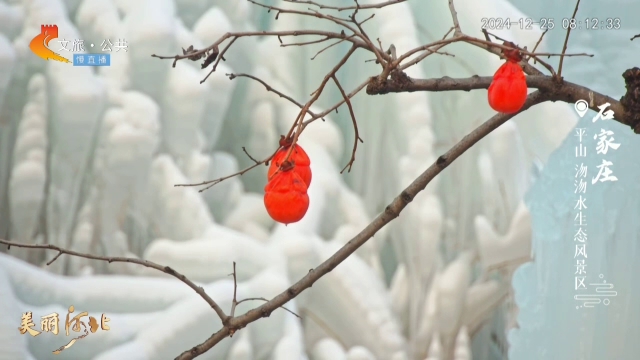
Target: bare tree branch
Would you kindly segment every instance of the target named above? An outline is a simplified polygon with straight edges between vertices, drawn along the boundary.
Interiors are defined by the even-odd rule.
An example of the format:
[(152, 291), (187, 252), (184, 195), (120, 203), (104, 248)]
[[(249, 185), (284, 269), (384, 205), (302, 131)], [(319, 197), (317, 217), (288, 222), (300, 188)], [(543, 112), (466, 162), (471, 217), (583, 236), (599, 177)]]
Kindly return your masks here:
[(51, 265), (61, 254), (65, 254), (88, 259), (103, 261), (110, 263), (117, 262), (133, 263), (158, 270), (174, 277), (181, 281), (191, 288), (207, 302), (214, 310), (225, 325), (229, 318), (224, 312), (217, 303), (206, 294), (203, 288), (197, 285), (180, 273), (168, 266), (163, 266), (150, 261), (133, 258), (121, 257), (108, 257), (92, 255), (69, 250), (50, 244), (27, 244), (0, 239), (0, 243), (11, 247), (15, 247), (33, 249), (38, 249), (53, 250), (59, 253), (50, 261), (45, 265)]
[[(189, 360), (211, 348), (227, 336), (232, 329), (240, 329), (261, 318), (269, 316), (272, 312), (300, 294), (341, 263), (378, 232), (383, 227), (399, 216), (402, 211), (433, 179), (456, 159), (484, 137), (517, 114), (507, 114), (499, 113), (491, 118), (467, 135), (463, 139), (444, 154), (438, 157), (437, 161), (428, 168), (406, 188), (386, 207), (385, 211), (380, 214), (366, 227), (333, 255), (290, 287), (266, 303), (240, 316), (232, 318), (225, 327), (201, 344), (178, 356), (175, 360)], [(525, 111), (532, 106), (547, 100), (546, 95), (539, 91), (535, 91), (528, 96), (527, 100), (519, 112)]]
[[(371, 78), (367, 90), (368, 95), (380, 95), (388, 93), (394, 93), (424, 91), (469, 91), (477, 89), (488, 89), (493, 77), (485, 77), (475, 76), (468, 78), (452, 78), (448, 77), (429, 79), (413, 79), (403, 73), (395, 72), (389, 80), (380, 83), (376, 77)], [(638, 125), (628, 122), (625, 109), (619, 101), (608, 96), (594, 91), (586, 87), (565, 81), (561, 84), (554, 80), (552, 76), (540, 75), (526, 76), (527, 87), (538, 89), (548, 93), (548, 101), (561, 101), (569, 103), (573, 103), (581, 99), (594, 99), (588, 106), (593, 110), (599, 113), (600, 109), (596, 106), (606, 103), (610, 103), (610, 108), (615, 114), (614, 120), (634, 128)]]

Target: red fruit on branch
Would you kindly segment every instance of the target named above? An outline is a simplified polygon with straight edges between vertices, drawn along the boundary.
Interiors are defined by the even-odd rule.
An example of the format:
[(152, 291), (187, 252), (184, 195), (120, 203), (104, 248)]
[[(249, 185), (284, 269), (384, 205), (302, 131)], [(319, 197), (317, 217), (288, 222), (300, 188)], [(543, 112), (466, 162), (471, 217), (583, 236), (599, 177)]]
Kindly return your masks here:
[(526, 100), (527, 94), (527, 87), (525, 75), (518, 63), (510, 59), (498, 69), (494, 75), (493, 80), (488, 90), (488, 100), (490, 105), (495, 111), (503, 113), (515, 113), (521, 108)]
[(269, 215), (276, 221), (285, 224), (295, 223), (303, 218), (309, 206), (309, 198), (307, 192), (307, 186), (295, 170), (291, 169), (278, 171), (265, 186), (264, 204)]
[[(300, 146), (296, 144), (288, 160), (293, 165), (293, 169), (303, 180), (307, 187), (309, 187), (311, 182), (312, 176), (310, 166), (310, 160), (307, 154)], [(273, 158), (270, 165), (267, 178), (271, 179), (273, 175), (281, 166), (290, 148), (288, 146), (280, 149)]]

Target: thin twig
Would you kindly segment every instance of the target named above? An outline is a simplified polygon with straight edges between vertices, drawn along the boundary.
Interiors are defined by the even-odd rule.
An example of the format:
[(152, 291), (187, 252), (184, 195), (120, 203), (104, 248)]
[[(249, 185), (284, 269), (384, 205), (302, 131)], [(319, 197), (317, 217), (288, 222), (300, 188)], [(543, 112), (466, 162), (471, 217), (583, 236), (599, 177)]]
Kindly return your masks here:
[(363, 5), (349, 6), (343, 7), (329, 6), (318, 3), (314, 1), (300, 0), (283, 0), (287, 2), (299, 4), (307, 4), (316, 6), (321, 9), (328, 9), (340, 11), (358, 9), (362, 10), (371, 9), (379, 9), (388, 6), (400, 3), (407, 1), (408, 0), (392, 0), (376, 4)]
[[(333, 106), (324, 111), (316, 116), (307, 120), (303, 124), (303, 129), (312, 122), (316, 120), (320, 116), (327, 116), (330, 112), (335, 111), (343, 104), (346, 102), (344, 98), (338, 102)], [(354, 90), (347, 95), (347, 98), (350, 99), (357, 95), (360, 91), (366, 87), (369, 82), (368, 78), (367, 80), (354, 89)]]
[[(341, 42), (345, 41), (345, 39), (341, 39), (336, 42), (329, 45), (323, 48), (316, 53), (311, 59), (312, 60), (314, 60), (319, 54), (332, 47), (336, 45), (341, 43)], [(352, 35), (348, 38), (355, 36), (356, 35)]]
[[(236, 267), (236, 263), (234, 260), (233, 265), (233, 271), (231, 275), (233, 276), (233, 297), (231, 306), (230, 315), (229, 315), (232, 319), (235, 315), (235, 310), (238, 303), (237, 300), (237, 286)], [(236, 330), (231, 328), (229, 336), (232, 337)]]
[(453, 23), (454, 33), (454, 37), (461, 35), (462, 33), (459, 22), (457, 14), (457, 12), (454, 5), (453, 0), (448, 0), (448, 4), (452, 19)]
[(233, 298), (232, 308), (231, 309), (230, 316), (234, 316), (235, 312), (235, 308), (237, 304), (237, 284), (236, 267), (236, 263), (237, 262), (233, 261), (233, 271), (231, 275), (233, 276), (234, 285)]
[(203, 288), (194, 283), (185, 276), (168, 266), (163, 266), (153, 262), (134, 258), (120, 257), (108, 257), (92, 255), (69, 250), (50, 244), (27, 244), (0, 239), (0, 244), (4, 244), (10, 246), (33, 249), (41, 249), (57, 251), (58, 253), (55, 258), (46, 264), (49, 265), (62, 254), (95, 260), (104, 261), (110, 263), (117, 262), (132, 263), (140, 265), (160, 271), (172, 276), (183, 282), (191, 288), (207, 302), (214, 310), (218, 315), (224, 324), (228, 320), (228, 316), (224, 312), (217, 303), (206, 294)]
[(207, 185), (205, 188), (198, 190), (198, 192), (203, 192), (212, 187), (224, 181), (234, 177), (242, 175), (254, 168), (271, 160), (275, 154), (275, 151), (269, 158), (259, 161), (248, 167), (242, 170), (232, 174), (212, 180), (209, 180), (198, 183), (182, 184), (175, 184), (174, 187), (195, 187)]
[(367, 22), (368, 21), (374, 18), (375, 16), (375, 14), (373, 14), (363, 20), (359, 22), (360, 26)]
[(258, 165), (261, 163), (258, 161), (250, 155), (244, 146), (243, 145), (242, 149), (245, 154), (256, 164)]
[(485, 29), (483, 27), (482, 32), (485, 38), (485, 40), (491, 42), (490, 35), (489, 37), (489, 32)]
[[(237, 304), (244, 303), (242, 302), (249, 301), (255, 301), (259, 300), (261, 301), (268, 302), (269, 300), (265, 298), (261, 297), (256, 297), (252, 298), (246, 298), (237, 302)], [(283, 306), (280, 306), (280, 309), (281, 308), (292, 314), (301, 319), (301, 316), (297, 314), (291, 310)]]
[[(568, 44), (568, 42), (571, 30), (571, 29), (570, 25), (567, 29), (567, 31), (564, 42), (562, 50), (562, 54), (560, 58), (557, 74), (558, 78), (561, 79), (561, 75), (563, 66), (563, 63)], [(577, 0), (574, 11), (571, 17), (571, 19), (575, 19), (576, 14), (578, 10), (580, 2), (580, 0)]]
[(384, 52), (383, 46), (381, 41), (380, 38), (376, 38), (377, 42), (379, 46), (379, 50)]
[(360, 137), (357, 122), (353, 108), (350, 100), (334, 74), (331, 79), (333, 79), (348, 107), (354, 130), (354, 142), (351, 157), (349, 161), (345, 167), (341, 171), (342, 174), (347, 168), (349, 173), (351, 169), (354, 162), (357, 149), (358, 141), (363, 142), (362, 138)]
[[(548, 27), (541, 35), (539, 39), (536, 43), (532, 51), (532, 53), (535, 53), (538, 47), (543, 39), (545, 35), (549, 30)], [(534, 57), (534, 64), (536, 63), (536, 59)], [(530, 55), (527, 60), (528, 60), (532, 57)]]
[[(275, 89), (264, 81), (252, 75), (246, 74), (240, 74), (227, 74), (230, 78), (241, 77), (246, 77), (252, 79), (261, 83), (267, 90), (275, 93), (289, 101), (297, 106), (302, 109), (305, 106), (290, 97)], [(314, 121), (318, 119), (325, 120), (324, 117), (338, 108), (345, 102), (344, 98), (337, 103), (324, 111), (320, 113), (315, 113), (307, 109), (307, 113), (313, 117), (304, 121), (303, 125), (303, 129), (308, 125)], [(365, 88), (368, 83), (368, 79), (357, 87), (350, 93), (348, 94), (348, 98), (351, 99), (364, 88)]]
[(637, 38), (640, 38), (640, 34), (638, 34), (634, 36), (630, 39), (632, 41)]
[[(302, 46), (320, 43), (324, 42), (331, 39), (333, 39), (329, 37), (327, 37), (317, 40), (310, 41), (304, 42), (291, 43), (285, 44), (280, 44), (280, 47), (298, 46)], [(343, 40), (345, 39), (340, 39)]]
[(354, 0), (355, 4), (356, 2), (356, 7), (354, 11), (350, 17), (353, 23), (357, 26), (360, 31), (360, 33), (364, 35), (365, 38), (369, 39), (368, 35), (365, 31), (362, 26), (362, 24), (372, 18), (376, 14), (373, 14), (368, 18), (362, 21), (363, 22), (357, 22), (356, 17), (360, 8), (360, 3), (359, 5), (358, 0)]
[[(398, 67), (399, 70), (402, 71), (414, 65), (419, 63), (427, 57), (433, 53), (437, 53), (439, 49), (445, 47), (448, 43), (443, 43), (437, 47), (436, 45), (434, 49), (426, 49), (424, 53), (410, 61), (407, 62)], [(447, 37), (455, 28), (451, 27), (445, 34), (440, 41), (444, 41)], [(426, 32), (426, 29), (423, 30)]]
[(454, 26), (453, 28), (452, 26), (445, 34), (442, 38), (442, 40), (446, 39), (446, 38), (451, 32), (455, 30)]
[[(274, 88), (263, 80), (255, 76), (243, 73), (236, 74), (234, 73), (230, 73), (225, 75), (228, 76), (230, 80), (232, 80), (238, 77), (244, 77), (249, 78), (258, 82), (264, 86), (266, 90), (274, 93), (278, 95), (278, 96), (287, 100), (299, 107), (302, 108), (304, 105), (298, 102), (297, 101)], [(315, 118), (321, 118), (325, 116), (324, 114), (319, 116), (313, 112), (309, 110), (306, 112)]]
[[(488, 35), (492, 36), (496, 39), (505, 42), (510, 42), (510, 40), (505, 39), (487, 31), (486, 29), (483, 29), (483, 32), (485, 35), (486, 38)], [(490, 39), (486, 39), (489, 41), (490, 41)]]

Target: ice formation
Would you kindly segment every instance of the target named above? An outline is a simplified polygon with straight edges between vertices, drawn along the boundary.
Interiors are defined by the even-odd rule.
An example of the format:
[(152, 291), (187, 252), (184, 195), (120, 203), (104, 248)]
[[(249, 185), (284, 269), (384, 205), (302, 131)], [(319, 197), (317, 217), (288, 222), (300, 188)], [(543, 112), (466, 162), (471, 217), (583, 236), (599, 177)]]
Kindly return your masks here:
[[(238, 40), (215, 72), (203, 85), (198, 82), (208, 73), (196, 62), (172, 62), (151, 58), (151, 54), (172, 55), (191, 45), (201, 49), (228, 31), (301, 29), (323, 26), (318, 20), (289, 16), (274, 17), (245, 1), (183, 0), (28, 0), (0, 2), (0, 237), (28, 243), (48, 243), (95, 255), (137, 257), (173, 267), (197, 283), (226, 310), (231, 306), (231, 262), (236, 261), (240, 297), (273, 297), (343, 246), (443, 151), (492, 114), (484, 92), (393, 94), (375, 97), (360, 95), (353, 99), (364, 143), (360, 145), (352, 173), (338, 173), (351, 154), (352, 128), (346, 110), (314, 122), (299, 140), (311, 158), (314, 179), (309, 191), (311, 206), (303, 221), (287, 226), (273, 224), (261, 203), (266, 171), (261, 167), (199, 193), (195, 187), (173, 187), (229, 175), (251, 164), (241, 147), (257, 157), (270, 155), (296, 116), (299, 109), (250, 79), (229, 80), (224, 73), (247, 72), (299, 100), (306, 99), (345, 48), (338, 45), (311, 61), (317, 47), (280, 47), (276, 38)], [(531, 256), (531, 224), (542, 223), (540, 206), (552, 206), (548, 179), (532, 195), (533, 221), (522, 200), (532, 181), (532, 164), (545, 162), (575, 124), (575, 117), (565, 104), (544, 104), (531, 109), (498, 129), (452, 165), (407, 207), (401, 216), (320, 281), (286, 305), (303, 320), (282, 309), (250, 325), (200, 357), (204, 359), (423, 360), (505, 359), (507, 344), (505, 330), (513, 326), (516, 316), (511, 280), (513, 270)], [(168, 359), (201, 342), (221, 326), (211, 308), (188, 287), (160, 272), (132, 264), (100, 262), (65, 256), (46, 266), (56, 253), (3, 247), (0, 262), (0, 359)], [(451, 25), (446, 1), (407, 1), (378, 11), (369, 34), (402, 52), (443, 35)], [(523, 266), (514, 279), (521, 328), (512, 332), (513, 359), (526, 359), (544, 338), (543, 326), (559, 318), (550, 294), (535, 295), (538, 285), (550, 292), (558, 288), (548, 280), (558, 254), (541, 264)], [(58, 24), (61, 37), (98, 45), (105, 39), (127, 39), (128, 51), (112, 52), (111, 66), (96, 70), (40, 60), (27, 47), (41, 24)], [(111, 317), (111, 331), (92, 334), (58, 356), (51, 353), (66, 337), (21, 335), (17, 330), (20, 315), (31, 310), (36, 318), (55, 311), (63, 316), (69, 306)], [(415, 77), (491, 75), (501, 60), (471, 46), (451, 45), (456, 58), (432, 56), (406, 72)], [(522, 13), (504, 1), (456, 1), (462, 26), (472, 31), (484, 16), (524, 17)], [(338, 75), (342, 84), (350, 89), (378, 71), (367, 54), (358, 52)], [(608, 246), (612, 254), (608, 261), (638, 254), (628, 242)], [(602, 263), (616, 284), (632, 283), (630, 275), (622, 275), (620, 265)], [(540, 32), (511, 30), (508, 34), (523, 44), (535, 44)], [(555, 251), (547, 238), (532, 247), (538, 259)], [(341, 97), (330, 89), (312, 110), (319, 111)], [(634, 172), (625, 173), (625, 194), (634, 190)], [(237, 307), (240, 314), (260, 302), (252, 300)], [(631, 154), (632, 138), (619, 135)], [(559, 344), (548, 344), (539, 351), (557, 351)], [(631, 304), (627, 293), (616, 306)], [(550, 308), (542, 318), (538, 314), (540, 305)], [(639, 334), (627, 328), (628, 341)], [(292, 4), (274, 0), (269, 3), (286, 7)], [(610, 351), (619, 344), (610, 336)], [(558, 171), (552, 156), (550, 171)]]
[[(523, 360), (546, 358), (552, 354), (558, 358), (609, 359), (635, 359), (640, 352), (637, 322), (640, 317), (640, 310), (636, 304), (640, 296), (640, 290), (635, 275), (640, 269), (637, 259), (640, 254), (638, 242), (640, 206), (630, 195), (639, 190), (638, 178), (640, 171), (635, 155), (640, 149), (636, 135), (626, 127), (614, 121), (592, 121), (595, 112), (590, 112), (578, 123), (577, 128), (586, 128), (587, 135), (584, 140), (585, 146), (593, 151), (590, 155), (576, 160), (575, 149), (578, 142), (575, 136), (569, 136), (547, 163), (545, 170), (526, 198), (530, 208), (533, 227), (533, 251), (536, 261), (522, 265), (515, 273), (513, 283), (519, 309), (518, 320), (519, 328), (511, 330), (509, 337), (512, 347), (509, 352), (510, 357)], [(575, 168), (580, 162), (587, 166), (589, 179), (595, 177), (603, 157), (613, 163), (612, 170), (619, 181), (590, 183), (586, 193), (588, 250), (586, 263), (587, 283), (590, 293), (597, 292), (594, 284), (605, 283), (612, 285), (617, 294), (590, 309), (578, 308), (582, 303), (574, 300), (576, 267), (574, 238), (575, 230), (573, 226), (576, 202), (574, 190)], [(606, 155), (596, 154), (597, 139), (593, 139), (603, 128), (614, 132), (613, 138), (621, 146), (615, 150), (609, 149)], [(548, 336), (551, 327), (558, 336)]]

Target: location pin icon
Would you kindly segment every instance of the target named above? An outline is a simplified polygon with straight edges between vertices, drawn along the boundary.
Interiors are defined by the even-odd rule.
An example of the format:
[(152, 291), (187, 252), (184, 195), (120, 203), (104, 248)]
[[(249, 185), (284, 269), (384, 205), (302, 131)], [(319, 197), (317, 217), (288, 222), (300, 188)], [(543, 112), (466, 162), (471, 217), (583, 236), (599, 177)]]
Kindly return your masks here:
[(581, 118), (585, 115), (588, 109), (588, 103), (584, 100), (578, 100), (575, 104), (574, 106), (576, 111)]

